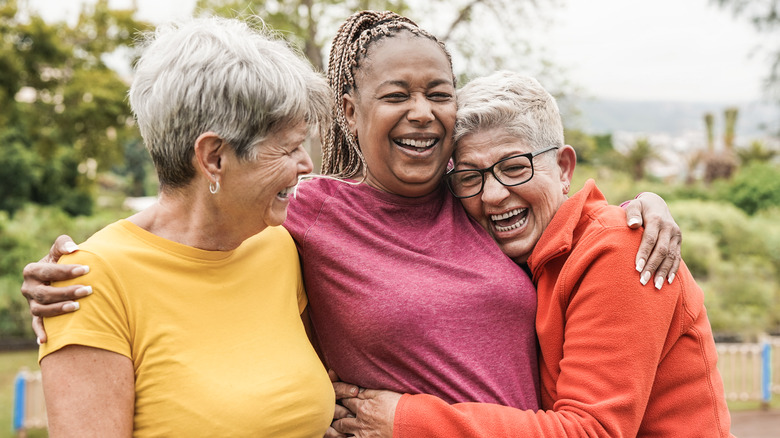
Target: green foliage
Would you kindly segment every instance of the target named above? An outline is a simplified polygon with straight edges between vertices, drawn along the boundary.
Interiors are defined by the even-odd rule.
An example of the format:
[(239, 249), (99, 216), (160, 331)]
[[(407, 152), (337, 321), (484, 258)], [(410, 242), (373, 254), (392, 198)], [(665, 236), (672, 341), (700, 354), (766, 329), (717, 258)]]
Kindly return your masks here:
[(704, 291), (711, 323), (714, 331), (736, 333), (751, 337), (762, 331), (777, 330), (780, 326), (780, 232), (780, 224), (764, 216), (750, 216), (730, 203), (698, 200), (679, 200), (668, 204), (683, 233), (683, 259)]
[(780, 207), (780, 170), (778, 166), (767, 163), (753, 163), (739, 170), (724, 193), (725, 197), (749, 214), (753, 214), (760, 210), (772, 207)]
[(4, 182), (0, 198), (0, 209), (12, 213), (27, 200), (45, 205), (58, 205), (71, 214), (89, 214), (93, 207), (97, 171), (107, 169), (123, 157), (123, 143), (138, 138), (125, 97), (128, 85), (102, 61), (104, 56), (122, 48), (130, 48), (134, 31), (150, 27), (132, 18), (134, 10), (111, 10), (107, 0), (100, 0), (90, 5), (85, 5), (74, 27), (62, 22), (47, 23), (33, 10), (20, 8), (15, 0), (0, 4), (0, 67), (0, 143), (3, 150), (0, 156), (0, 179)]
[(32, 337), (28, 305), (20, 292), (22, 280), (22, 270), (27, 263), (38, 260), (47, 253), (53, 241), (61, 234), (69, 234), (77, 241), (82, 241), (108, 223), (127, 215), (125, 211), (108, 211), (92, 216), (72, 217), (63, 210), (55, 207), (44, 207), (28, 203), (11, 218), (6, 212), (0, 212), (0, 251), (3, 255), (0, 259), (0, 337)]

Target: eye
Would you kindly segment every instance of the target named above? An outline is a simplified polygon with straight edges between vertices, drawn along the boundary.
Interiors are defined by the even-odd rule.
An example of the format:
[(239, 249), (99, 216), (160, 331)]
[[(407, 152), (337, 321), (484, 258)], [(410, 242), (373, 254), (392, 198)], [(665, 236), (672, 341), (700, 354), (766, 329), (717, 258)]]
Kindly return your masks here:
[(472, 187), (481, 184), (482, 180), (482, 175), (478, 172), (466, 171), (468, 172), (459, 172), (454, 175), (454, 179), (456, 183), (462, 186), (467, 187)]
[(453, 99), (453, 95), (451, 93), (441, 92), (439, 92), (429, 93), (428, 98), (430, 99), (437, 102), (445, 102), (449, 101)]
[(381, 97), (383, 98), (381, 99), (391, 102), (400, 102), (404, 101), (408, 99), (408, 95), (405, 93), (399, 92), (395, 92), (393, 93), (389, 93)]

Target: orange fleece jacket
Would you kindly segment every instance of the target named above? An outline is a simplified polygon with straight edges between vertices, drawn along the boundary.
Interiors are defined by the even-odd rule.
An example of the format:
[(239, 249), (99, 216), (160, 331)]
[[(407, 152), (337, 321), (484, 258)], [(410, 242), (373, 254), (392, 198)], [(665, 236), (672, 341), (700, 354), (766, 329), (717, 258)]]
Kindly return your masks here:
[(703, 303), (703, 294), (683, 263), (672, 285), (665, 284), (661, 291), (655, 290), (650, 282), (643, 287), (634, 268), (634, 257), (643, 232), (626, 227), (624, 210), (609, 204), (590, 179), (583, 189), (563, 204), (541, 237), (528, 262), (538, 291), (537, 333), (540, 343), (541, 410), (536, 412), (490, 404), (464, 403), (450, 405), (430, 395), (404, 395), (396, 408), (393, 437), (493, 437), (512, 436), (535, 437), (729, 437), (730, 419), (725, 400), (723, 384), (716, 366), (717, 356), (710, 326)]

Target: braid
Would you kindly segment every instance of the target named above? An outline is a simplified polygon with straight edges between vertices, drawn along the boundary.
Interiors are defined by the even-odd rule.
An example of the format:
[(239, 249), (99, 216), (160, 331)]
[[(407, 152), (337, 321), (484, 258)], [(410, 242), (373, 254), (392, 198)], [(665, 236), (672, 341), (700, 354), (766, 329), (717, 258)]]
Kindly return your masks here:
[(384, 38), (394, 36), (405, 30), (417, 36), (434, 40), (442, 49), (452, 67), (451, 57), (444, 44), (434, 36), (420, 28), (412, 20), (389, 11), (384, 12), (365, 10), (353, 14), (342, 24), (333, 40), (329, 57), (327, 76), (332, 90), (334, 107), (336, 113), (327, 132), (323, 149), (322, 173), (339, 177), (353, 177), (362, 171), (365, 175), (366, 165), (357, 140), (349, 129), (342, 105), (342, 96), (356, 89), (355, 73), (360, 67), (359, 62), (366, 58), (368, 49), (371, 44)]

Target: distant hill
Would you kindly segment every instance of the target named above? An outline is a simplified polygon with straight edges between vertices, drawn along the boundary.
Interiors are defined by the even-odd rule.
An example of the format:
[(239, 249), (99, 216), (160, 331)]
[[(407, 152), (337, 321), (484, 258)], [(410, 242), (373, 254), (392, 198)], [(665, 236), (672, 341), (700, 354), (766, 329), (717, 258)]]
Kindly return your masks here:
[[(619, 131), (654, 133), (665, 133), (676, 137), (689, 131), (705, 131), (704, 114), (710, 111), (715, 117), (715, 136), (723, 136), (723, 112), (728, 107), (736, 105), (739, 109), (736, 133), (738, 137), (761, 137), (766, 135), (768, 131), (776, 133), (780, 130), (780, 106), (755, 102), (739, 104), (643, 101), (593, 100), (573, 102), (574, 107), (579, 110), (579, 114), (564, 116), (566, 126), (575, 127), (591, 134), (600, 134)], [(567, 103), (561, 107), (564, 112), (572, 103)]]

